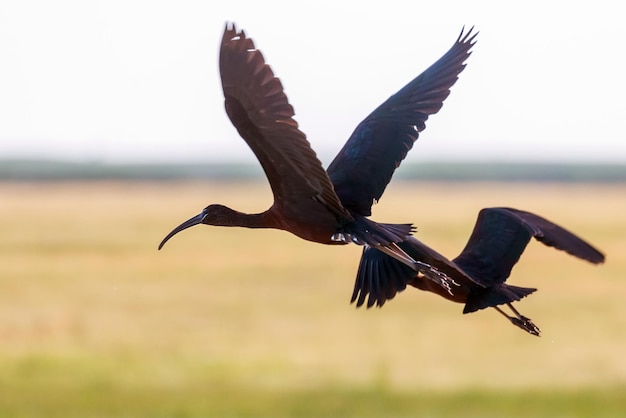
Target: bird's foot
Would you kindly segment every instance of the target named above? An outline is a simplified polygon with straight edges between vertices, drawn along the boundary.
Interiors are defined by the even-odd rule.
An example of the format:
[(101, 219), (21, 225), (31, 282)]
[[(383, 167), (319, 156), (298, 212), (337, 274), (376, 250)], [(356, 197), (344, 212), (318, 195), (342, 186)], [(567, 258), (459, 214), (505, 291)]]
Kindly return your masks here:
[(530, 319), (522, 315), (513, 307), (511, 303), (507, 303), (507, 305), (511, 310), (515, 316), (511, 316), (509, 315), (497, 306), (494, 306), (495, 310), (504, 316), (514, 325), (535, 336), (540, 336), (541, 329), (535, 325)]
[(446, 276), (447, 277), (442, 278), (441, 286), (446, 289), (449, 294), (449, 295), (454, 296), (454, 293), (452, 289), (452, 285), (459, 287), (460, 285), (450, 277)]
[(524, 316), (520, 315), (519, 317), (511, 317), (509, 318), (512, 324), (513, 324), (531, 334), (536, 336), (540, 336), (540, 329), (528, 318)]
[(416, 270), (423, 274), (425, 278), (432, 281), (436, 283), (443, 288), (452, 296), (454, 295), (452, 288), (453, 286), (458, 287), (461, 285), (444, 273), (429, 264), (418, 261), (415, 262), (417, 267)]

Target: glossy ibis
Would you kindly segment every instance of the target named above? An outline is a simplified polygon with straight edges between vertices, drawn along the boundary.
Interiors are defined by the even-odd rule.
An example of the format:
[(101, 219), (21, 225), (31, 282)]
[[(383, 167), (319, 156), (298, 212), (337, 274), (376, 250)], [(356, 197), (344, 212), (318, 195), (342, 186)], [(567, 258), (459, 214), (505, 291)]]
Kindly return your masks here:
[(394, 172), (424, 128), (428, 116), (438, 112), (465, 65), (476, 34), (463, 30), (451, 48), (436, 62), (377, 108), (358, 125), (326, 172), (297, 123), (280, 81), (265, 62), (262, 54), (244, 32), (227, 22), (221, 44), (219, 62), (226, 112), (236, 129), (258, 158), (272, 189), (274, 200), (269, 210), (256, 214), (245, 214), (218, 204), (209, 205), (199, 214), (184, 222), (167, 235), (159, 245), (159, 249), (176, 233), (198, 224), (255, 228), (272, 228), (288, 231), (303, 239), (324, 244), (346, 244), (351, 242), (376, 248), (435, 281), (445, 283), (447, 278), (425, 265), (410, 258), (396, 243), (406, 240), (414, 230), (411, 224), (381, 224), (368, 219), (373, 202), (379, 200)]
[[(361, 306), (367, 301), (367, 306), (381, 306), (398, 292), (404, 290), (407, 284), (422, 290), (433, 292), (451, 301), (465, 303), (464, 314), (490, 307), (494, 308), (517, 326), (534, 335), (539, 335), (540, 330), (530, 319), (520, 314), (511, 304), (532, 293), (537, 289), (512, 286), (505, 283), (515, 265), (532, 237), (545, 244), (595, 264), (602, 263), (605, 258), (603, 254), (576, 235), (546, 219), (532, 213), (511, 208), (498, 207), (481, 209), (472, 233), (463, 251), (451, 261), (412, 236), (397, 245), (414, 259), (432, 266), (449, 277), (456, 286), (453, 293), (446, 282), (437, 284), (373, 248), (364, 247), (351, 302)], [(507, 315), (499, 306), (506, 304), (512, 311), (514, 316)]]

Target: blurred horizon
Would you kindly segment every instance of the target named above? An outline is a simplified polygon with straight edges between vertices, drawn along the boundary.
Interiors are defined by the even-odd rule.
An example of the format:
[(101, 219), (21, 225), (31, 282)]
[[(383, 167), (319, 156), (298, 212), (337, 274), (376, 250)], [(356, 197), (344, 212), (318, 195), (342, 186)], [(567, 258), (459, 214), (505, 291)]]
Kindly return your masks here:
[[(101, 161), (71, 161), (56, 159), (41, 160), (25, 159), (0, 159), (0, 181), (24, 181), (127, 180), (166, 181), (171, 180), (255, 180), (267, 182), (259, 162), (238, 162), (232, 161), (214, 162), (180, 163), (169, 162), (161, 163), (146, 162), (140, 163), (113, 163)], [(395, 172), (393, 178), (398, 181), (475, 182), (486, 181), (490, 182), (569, 183), (626, 183), (626, 164), (618, 164), (519, 162), (470, 162), (436, 161), (418, 163), (407, 160)]]

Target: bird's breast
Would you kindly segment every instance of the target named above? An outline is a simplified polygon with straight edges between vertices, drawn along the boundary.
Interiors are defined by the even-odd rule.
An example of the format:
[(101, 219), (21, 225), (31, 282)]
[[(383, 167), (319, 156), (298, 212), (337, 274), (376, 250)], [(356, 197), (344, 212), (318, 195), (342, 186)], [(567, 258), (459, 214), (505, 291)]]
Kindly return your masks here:
[(295, 210), (291, 207), (279, 206), (275, 204), (270, 212), (277, 229), (278, 228), (287, 231), (305, 240), (330, 245), (345, 244), (342, 242), (338, 242), (331, 239), (338, 232), (340, 225), (336, 216), (331, 213), (319, 203), (311, 200), (309, 207), (305, 206)]
[(300, 224), (294, 223), (285, 228), (285, 229), (297, 236), (303, 239), (314, 242), (329, 245), (339, 245), (346, 244), (346, 242), (333, 240), (332, 237), (336, 235), (337, 231), (337, 226), (334, 224), (313, 224), (309, 223), (305, 224)]

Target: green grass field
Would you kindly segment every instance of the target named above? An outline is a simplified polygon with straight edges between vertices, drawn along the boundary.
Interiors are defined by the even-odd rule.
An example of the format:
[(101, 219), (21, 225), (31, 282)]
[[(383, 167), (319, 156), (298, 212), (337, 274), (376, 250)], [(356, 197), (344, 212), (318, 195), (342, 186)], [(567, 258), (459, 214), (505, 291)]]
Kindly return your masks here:
[(179, 183), (0, 183), (0, 417), (404, 417), (623, 417), (626, 411), (626, 186), (568, 185), (392, 183), (372, 217), (382, 222), (415, 222), (420, 239), (452, 258), (462, 249), (481, 207), (506, 205), (537, 212), (587, 238), (607, 254), (607, 264), (597, 267), (532, 241), (509, 281), (540, 290), (516, 306), (542, 328), (542, 338), (533, 337), (510, 325), (492, 309), (462, 316), (462, 306), (410, 288), (381, 309), (356, 309), (348, 303), (360, 254), (358, 246), (331, 247), (305, 242), (285, 232), (199, 226), (178, 235), (159, 252), (155, 248), (166, 233), (210, 203), (219, 202), (244, 211), (262, 211), (270, 205), (271, 194), (264, 182), (243, 184)]

